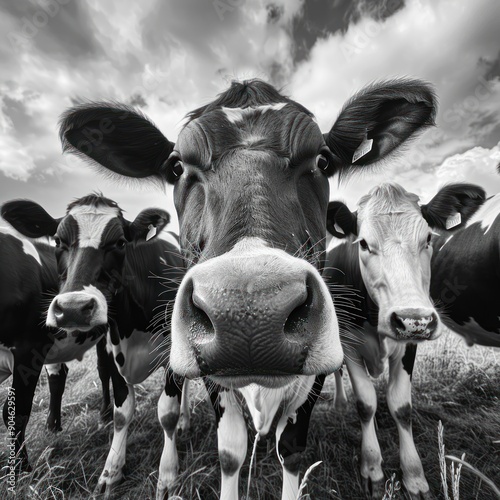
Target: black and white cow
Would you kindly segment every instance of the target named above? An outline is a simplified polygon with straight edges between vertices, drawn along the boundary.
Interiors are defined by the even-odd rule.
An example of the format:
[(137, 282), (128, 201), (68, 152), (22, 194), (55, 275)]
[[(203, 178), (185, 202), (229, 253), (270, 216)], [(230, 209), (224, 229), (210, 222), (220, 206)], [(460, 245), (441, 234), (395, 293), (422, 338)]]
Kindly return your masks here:
[[(121, 208), (114, 202), (100, 195), (89, 195), (70, 204), (64, 217), (54, 220), (41, 206), (29, 201), (14, 201), (3, 205), (2, 214), (19, 232), (37, 236), (48, 235), (55, 237), (58, 274), (60, 278), (59, 292), (51, 302), (47, 315), (47, 325), (62, 329), (70, 338), (76, 332), (80, 335), (95, 328), (109, 328), (107, 347), (111, 361), (107, 366), (113, 383), (114, 405), (114, 427), (113, 442), (98, 484), (98, 490), (109, 492), (112, 486), (121, 480), (125, 457), (127, 432), (135, 407), (134, 384), (141, 383), (158, 367), (168, 365), (170, 341), (169, 314), (165, 315), (165, 305), (173, 300), (183, 273), (183, 263), (176, 246), (159, 238), (152, 239), (169, 223), (170, 215), (162, 209), (144, 209), (132, 223), (124, 219)], [(165, 448), (161, 459), (158, 490), (164, 491), (176, 479), (178, 458), (175, 443), (175, 430), (179, 420), (182, 385), (182, 380), (167, 369), (165, 386), (158, 405), (158, 416), (165, 433)], [(188, 412), (184, 412), (181, 425), (187, 425)]]
[[(441, 190), (425, 208), (429, 217), (434, 218), (439, 234), (433, 241), (434, 252), (432, 262), (431, 296), (443, 309), (442, 320), (446, 326), (463, 337), (467, 344), (500, 347), (500, 283), (498, 249), (500, 229), (500, 195), (498, 194), (486, 199), (485, 191), (478, 186), (470, 185), (465, 197), (461, 190), (461, 184), (455, 184)], [(454, 228), (445, 230), (450, 221)]]
[(336, 371), (343, 361), (335, 310), (328, 290), (320, 274), (325, 243), (325, 224), (329, 193), (328, 177), (358, 170), (390, 156), (401, 144), (434, 121), (435, 101), (431, 88), (421, 81), (400, 79), (370, 86), (347, 102), (330, 131), (323, 135), (310, 112), (263, 81), (253, 80), (234, 84), (209, 104), (190, 113), (176, 143), (170, 142), (147, 118), (128, 107), (111, 103), (87, 104), (71, 109), (62, 117), (61, 134), (65, 150), (76, 153), (117, 174), (175, 184), (174, 197), (180, 223), (180, 245), (189, 268), (177, 293), (172, 318), (171, 366), (177, 374), (191, 378), (205, 376), (216, 414), (222, 475), (221, 498), (238, 498), (239, 471), (247, 453), (247, 433), (239, 402), (231, 393), (240, 391), (249, 407), (256, 430), (264, 436), (281, 407), (282, 411), (277, 428), (277, 454), (283, 466), (283, 499), (297, 497), (300, 457), (305, 447), (309, 417), (326, 374)]
[[(404, 483), (411, 498), (420, 500), (431, 498), (420, 459), (413, 440), (411, 422), (411, 378), (418, 342), (437, 338), (441, 332), (440, 319), (432, 303), (430, 291), (431, 278), (432, 240), (439, 212), (444, 227), (446, 219), (460, 211), (467, 218), (468, 199), (476, 192), (470, 185), (454, 186), (457, 203), (442, 203), (450, 187), (443, 188), (427, 206), (419, 207), (417, 196), (394, 183), (387, 183), (374, 188), (359, 201), (357, 213), (351, 213), (345, 204), (336, 201), (329, 204), (327, 224), (328, 231), (335, 237), (343, 239), (343, 243), (329, 251), (324, 276), (328, 283), (332, 284), (332, 295), (338, 309), (344, 309), (349, 318), (349, 336), (344, 345), (347, 366), (356, 400), (362, 427), (361, 473), (367, 497), (375, 499), (383, 498), (385, 481), (382, 469), (382, 457), (375, 430), (376, 394), (371, 378), (380, 376), (388, 363), (389, 368), (389, 381), (387, 391), (387, 403), (398, 429), (400, 445), (400, 459)], [(341, 384), (337, 383), (337, 388), (342, 391)]]
[[(45, 318), (47, 307), (58, 288), (58, 278), (55, 251), (48, 243), (31, 239), (39, 236), (36, 232), (26, 231), (28, 238), (6, 227), (0, 227), (0, 384), (13, 374), (11, 393), (14, 399), (9, 397), (5, 403), (3, 413), (4, 421), (9, 430), (14, 422), (15, 445), (16, 461), (8, 466), (13, 466), (16, 474), (22, 470), (31, 470), (25, 442), (25, 430), (30, 416), (34, 392), (43, 364), (63, 363), (76, 359), (81, 359), (86, 351), (98, 342), (105, 332), (104, 327), (95, 328), (86, 332), (76, 330), (70, 335), (45, 326)], [(49, 370), (49, 382), (51, 393), (51, 409), (48, 420), (49, 429), (58, 426), (57, 412), (52, 411), (57, 405), (60, 376), (52, 377)], [(38, 223), (34, 219), (33, 226)]]

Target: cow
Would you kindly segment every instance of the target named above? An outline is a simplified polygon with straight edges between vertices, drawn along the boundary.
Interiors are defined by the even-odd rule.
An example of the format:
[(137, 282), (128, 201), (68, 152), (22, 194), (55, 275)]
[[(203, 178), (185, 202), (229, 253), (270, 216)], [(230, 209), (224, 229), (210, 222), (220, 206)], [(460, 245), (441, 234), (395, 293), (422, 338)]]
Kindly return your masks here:
[[(487, 198), (484, 190), (477, 186), (471, 185), (466, 197), (460, 191), (460, 184), (453, 184), (444, 189), (423, 208), (434, 221), (439, 235), (433, 239), (434, 252), (432, 260), (431, 295), (443, 310), (442, 318), (445, 325), (464, 339), (468, 345), (476, 344), (486, 346), (500, 347), (500, 281), (498, 275), (497, 241), (500, 230), (500, 194)], [(451, 215), (446, 207), (452, 207)]]
[(60, 132), (64, 150), (75, 153), (106, 172), (174, 185), (174, 199), (180, 226), (180, 246), (188, 269), (179, 288), (172, 313), (172, 343), (170, 361), (173, 371), (189, 379), (204, 377), (215, 412), (221, 473), (221, 499), (238, 498), (239, 472), (247, 452), (247, 432), (240, 405), (240, 395), (247, 403), (257, 432), (266, 436), (277, 413), (282, 408), (276, 430), (276, 450), (283, 469), (282, 498), (295, 498), (298, 491), (300, 458), (305, 447), (309, 417), (326, 375), (340, 368), (343, 358), (337, 320), (331, 296), (321, 276), (325, 246), (326, 214), (329, 197), (329, 178), (335, 174), (345, 176), (395, 155), (400, 145), (434, 122), (436, 99), (430, 86), (418, 80), (400, 79), (372, 84), (348, 101), (329, 132), (322, 134), (311, 112), (262, 80), (235, 81), (213, 101), (191, 112), (175, 144), (167, 139), (154, 124), (142, 114), (125, 105), (104, 102), (88, 103), (70, 109), (62, 116)]
[[(401, 467), (405, 486), (411, 498), (415, 500), (432, 498), (413, 439), (412, 432), (411, 380), (418, 342), (436, 339), (441, 334), (441, 321), (431, 297), (431, 263), (436, 226), (440, 224), (436, 215), (438, 211), (444, 226), (446, 219), (459, 213), (468, 218), (473, 199), (480, 193), (481, 189), (467, 184), (452, 186), (457, 200), (452, 204), (446, 197), (450, 190), (449, 186), (442, 188), (428, 205), (418, 206), (419, 198), (396, 183), (386, 183), (374, 188), (359, 201), (357, 213), (352, 213), (343, 202), (336, 201), (330, 202), (327, 217), (327, 231), (344, 243), (328, 251), (324, 275), (331, 288), (333, 297), (338, 309), (343, 309), (349, 320), (348, 334), (344, 340), (345, 360), (352, 384), (362, 428), (361, 473), (366, 497), (373, 499), (383, 498), (385, 481), (382, 469), (382, 457), (376, 434), (374, 418), (377, 405), (376, 392), (370, 377), (379, 377), (387, 364), (389, 368), (389, 381), (386, 394), (388, 406), (399, 433)], [(342, 386), (337, 378), (337, 390)]]
[[(19, 200), (6, 203), (2, 208), (2, 216), (21, 233), (39, 236), (51, 236), (55, 238), (57, 267), (60, 279), (59, 291), (50, 304), (47, 315), (47, 325), (63, 330), (68, 336), (79, 335), (97, 328), (108, 328), (106, 348), (109, 358), (107, 365), (113, 386), (114, 404), (113, 418), (114, 428), (112, 445), (97, 486), (97, 491), (108, 493), (122, 478), (125, 459), (127, 432), (135, 407), (134, 384), (141, 383), (159, 366), (167, 367), (165, 384), (158, 405), (158, 417), (165, 434), (165, 445), (160, 464), (159, 489), (164, 490), (171, 485), (177, 474), (178, 462), (175, 440), (175, 432), (179, 419), (183, 380), (167, 369), (170, 344), (169, 313), (165, 314), (165, 307), (174, 297), (183, 272), (183, 262), (174, 244), (156, 237), (170, 221), (169, 213), (161, 209), (144, 209), (133, 222), (126, 221), (118, 204), (100, 194), (90, 194), (69, 204), (65, 216), (55, 220), (39, 205), (31, 201)], [(180, 425), (187, 427), (189, 414), (184, 410)]]
[[(3, 409), (4, 422), (14, 440), (15, 457), (9, 457), (9, 466), (16, 476), (22, 471), (31, 471), (25, 440), (25, 431), (30, 416), (34, 393), (43, 365), (60, 364), (76, 359), (81, 359), (87, 350), (96, 344), (105, 333), (105, 329), (101, 327), (86, 331), (75, 331), (70, 335), (45, 326), (45, 315), (48, 303), (58, 288), (58, 278), (55, 251), (48, 241), (39, 241), (33, 240), (37, 235), (29, 231), (26, 238), (9, 227), (0, 227), (0, 384), (12, 375), (12, 387)], [(57, 415), (53, 410), (57, 405), (59, 395), (56, 382), (49, 372), (49, 386), (51, 391), (50, 408), (47, 424), (52, 430), (60, 424)]]

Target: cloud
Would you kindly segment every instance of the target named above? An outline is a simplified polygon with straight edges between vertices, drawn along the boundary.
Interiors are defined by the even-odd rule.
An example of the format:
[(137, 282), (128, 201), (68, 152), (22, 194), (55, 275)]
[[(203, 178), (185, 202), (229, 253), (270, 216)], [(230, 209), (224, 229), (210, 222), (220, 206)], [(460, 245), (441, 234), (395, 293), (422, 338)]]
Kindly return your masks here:
[[(359, 199), (368, 192), (371, 187), (388, 181), (393, 180), (402, 185), (405, 189), (418, 195), (423, 203), (427, 203), (437, 192), (444, 185), (457, 182), (464, 182), (477, 184), (484, 188), (490, 196), (500, 192), (500, 175), (497, 171), (497, 167), (500, 162), (500, 141), (492, 148), (475, 147), (463, 153), (452, 155), (434, 168), (426, 170), (415, 168), (409, 163), (404, 171), (400, 172), (396, 179), (392, 174), (392, 166), (388, 166), (383, 172), (366, 173), (350, 179), (346, 184), (338, 186), (336, 181), (331, 181), (331, 199), (341, 199), (347, 202), (350, 208), (354, 209)], [(391, 175), (389, 179), (388, 171), (391, 171)]]
[[(500, 3), (495, 0), (478, 0), (475, 4), (450, 0), (408, 0), (405, 6), (387, 18), (378, 20), (368, 14), (349, 24), (346, 32), (338, 31), (324, 39), (318, 39), (307, 59), (298, 66), (288, 87), (294, 96), (315, 113), (323, 130), (329, 129), (342, 105), (354, 92), (370, 82), (396, 76), (411, 76), (429, 81), (436, 87), (440, 102), (438, 118), (439, 133), (426, 136), (432, 156), (420, 155), (418, 166), (425, 167), (442, 162), (450, 152), (449, 144), (453, 145), (452, 154), (485, 142), (493, 143), (491, 135), (500, 121), (500, 115), (492, 116), (488, 129), (472, 125), (489, 110), (497, 109), (500, 101), (500, 86), (498, 80), (487, 80), (498, 57), (498, 20), (500, 16)], [(435, 143), (444, 144), (442, 151)], [(419, 148), (427, 149), (425, 141)]]

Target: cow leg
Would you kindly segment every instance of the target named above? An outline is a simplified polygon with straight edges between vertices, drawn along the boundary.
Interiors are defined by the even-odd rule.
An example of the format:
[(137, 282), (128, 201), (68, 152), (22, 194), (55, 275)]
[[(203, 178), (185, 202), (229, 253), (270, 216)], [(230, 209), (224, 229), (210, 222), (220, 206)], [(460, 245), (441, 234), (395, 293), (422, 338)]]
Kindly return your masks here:
[(221, 472), (221, 500), (234, 500), (239, 498), (239, 476), (241, 467), (245, 459), (247, 451), (248, 433), (241, 406), (232, 391), (217, 386), (208, 388), (207, 381), (205, 380), (207, 387), (215, 413), (216, 419), (218, 443), (218, 449)]
[(9, 458), (9, 466), (14, 466), (16, 478), (21, 471), (31, 472), (25, 441), (25, 431), (30, 417), (35, 389), (38, 381), (46, 354), (51, 347), (35, 346), (29, 351), (14, 348), (14, 363), (12, 387), (9, 389), (8, 396), (3, 408), (3, 419), (8, 431), (9, 444), (13, 441), (14, 445), (15, 459), (12, 464)]
[(62, 431), (61, 420), (61, 415), (62, 397), (65, 389), (65, 385), (68, 372), (68, 366), (64, 363), (57, 364), (51, 364), (45, 365), (46, 373), (47, 371), (50, 396), (49, 408), (49, 412), (46, 424), (48, 429), (53, 432)]
[(157, 500), (163, 500), (167, 498), (173, 487), (178, 475), (178, 457), (176, 443), (176, 428), (178, 424), (180, 415), (180, 405), (182, 396), (183, 379), (174, 375), (170, 370), (166, 370), (166, 377), (165, 386), (158, 403), (158, 418), (164, 432), (164, 445), (160, 461), (156, 497)]
[(404, 484), (412, 500), (427, 500), (431, 498), (428, 484), (425, 478), (421, 462), (413, 440), (411, 421), (412, 417), (411, 388), (411, 378), (417, 347), (413, 344), (407, 344), (397, 349), (389, 360), (389, 382), (387, 392), (387, 401), (390, 412), (396, 423), (399, 435), (400, 453), (400, 460)]
[(337, 412), (342, 413), (346, 412), (347, 404), (347, 397), (344, 386), (343, 381), (343, 369), (341, 368), (334, 373), (335, 381), (335, 392), (334, 407)]
[(376, 434), (374, 417), (376, 412), (377, 404), (376, 392), (373, 384), (367, 372), (363, 359), (356, 353), (352, 353), (346, 361), (352, 387), (356, 398), (358, 412), (360, 419), (362, 432), (361, 453), (361, 466), (360, 470), (363, 482), (364, 490), (366, 497), (374, 500), (378, 500), (384, 496), (384, 476), (382, 468), (382, 456), (378, 440)]
[(190, 418), (189, 395), (189, 379), (184, 379), (182, 390), (181, 405), (180, 412), (179, 421), (177, 425), (177, 429), (179, 436), (189, 431), (190, 425)]
[(114, 401), (113, 424), (113, 437), (111, 447), (107, 457), (104, 469), (100, 476), (97, 487), (97, 492), (109, 494), (111, 489), (121, 481), (123, 477), (123, 468), (125, 464), (128, 428), (133, 417), (135, 406), (135, 397), (134, 386), (126, 383), (125, 379), (120, 374), (110, 355), (111, 360), (109, 365), (113, 387)]
[(107, 352), (106, 347), (107, 339), (105, 335), (96, 345), (97, 359), (97, 366), (102, 388), (102, 393), (103, 397), (100, 412), (100, 418), (103, 423), (109, 423), (112, 419), (112, 415), (110, 393), (110, 383), (112, 366), (111, 368), (109, 364), (114, 362)]
[(302, 397), (297, 397), (288, 407), (281, 417), (276, 429), (276, 448), (278, 456), (283, 468), (283, 475), (282, 500), (294, 500), (297, 498), (299, 486), (299, 473), (302, 454), (306, 449), (308, 429), (312, 411), (323, 386), (325, 375), (316, 376), (309, 389), (305, 402), (302, 390), (308, 390), (303, 388), (298, 393), (302, 392)]

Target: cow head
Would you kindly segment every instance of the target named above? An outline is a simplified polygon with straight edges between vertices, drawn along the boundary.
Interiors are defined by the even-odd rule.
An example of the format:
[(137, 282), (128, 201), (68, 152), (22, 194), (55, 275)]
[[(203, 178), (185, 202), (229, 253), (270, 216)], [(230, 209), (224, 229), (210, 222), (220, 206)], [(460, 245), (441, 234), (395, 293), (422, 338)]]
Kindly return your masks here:
[(174, 194), (180, 225), (180, 244), (189, 269), (179, 289), (173, 310), (171, 365), (177, 373), (190, 377), (208, 375), (223, 385), (235, 387), (254, 382), (280, 387), (298, 374), (330, 373), (339, 367), (343, 358), (334, 306), (319, 272), (324, 245), (326, 212), (329, 196), (328, 177), (362, 168), (390, 155), (405, 141), (423, 127), (432, 124), (435, 111), (434, 95), (427, 85), (417, 81), (398, 80), (372, 86), (348, 102), (330, 131), (322, 135), (311, 113), (264, 82), (254, 80), (232, 85), (213, 102), (190, 113), (176, 143), (171, 142), (144, 116), (125, 106), (102, 103), (86, 104), (69, 110), (62, 119), (61, 134), (64, 148), (92, 160), (109, 171), (131, 177), (146, 177), (175, 184)]
[[(368, 293), (379, 308), (378, 328), (381, 333), (397, 340), (427, 340), (436, 338), (440, 335), (441, 324), (430, 297), (432, 242), (434, 228), (446, 229), (459, 212), (464, 223), (476, 209), (478, 201), (484, 199), (484, 191), (480, 188), (465, 184), (448, 185), (438, 193), (428, 205), (419, 206), (417, 196), (406, 191), (395, 183), (386, 183), (373, 189), (359, 201), (357, 213), (351, 213), (345, 204), (337, 201), (329, 203), (327, 222), (328, 231), (336, 238), (348, 238), (356, 247), (353, 251), (359, 252), (359, 262), (361, 274)], [(461, 224), (456, 224), (455, 229)]]
[(132, 223), (124, 219), (121, 208), (114, 202), (100, 195), (90, 195), (73, 202), (68, 206), (66, 216), (55, 220), (39, 205), (31, 201), (19, 200), (8, 202), (2, 206), (2, 216), (17, 230), (28, 237), (54, 236), (56, 244), (56, 256), (60, 283), (59, 292), (52, 301), (48, 310), (46, 322), (47, 326), (56, 327), (69, 331), (88, 332), (97, 327), (107, 326), (108, 320), (108, 304), (112, 297), (123, 284), (122, 273), (127, 244), (152, 237), (161, 231), (169, 222), (169, 214), (162, 209), (147, 209), (141, 212)]

